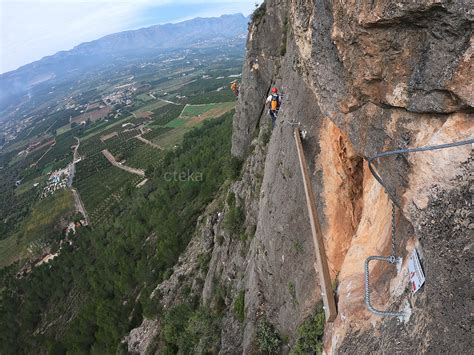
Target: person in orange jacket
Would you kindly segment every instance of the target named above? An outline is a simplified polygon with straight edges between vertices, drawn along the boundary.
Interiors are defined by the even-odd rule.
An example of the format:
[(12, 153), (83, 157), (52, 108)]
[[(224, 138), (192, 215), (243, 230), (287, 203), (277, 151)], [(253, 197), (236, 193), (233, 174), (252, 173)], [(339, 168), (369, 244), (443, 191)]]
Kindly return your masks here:
[(281, 95), (278, 94), (278, 89), (274, 86), (271, 90), (271, 95), (269, 95), (265, 103), (269, 105), (269, 113), (272, 120), (272, 130), (275, 126), (275, 125), (278, 113), (281, 103)]
[(238, 82), (236, 81), (234, 81), (232, 82), (230, 87), (233, 92), (234, 92), (235, 96), (238, 96), (239, 94), (239, 89)]

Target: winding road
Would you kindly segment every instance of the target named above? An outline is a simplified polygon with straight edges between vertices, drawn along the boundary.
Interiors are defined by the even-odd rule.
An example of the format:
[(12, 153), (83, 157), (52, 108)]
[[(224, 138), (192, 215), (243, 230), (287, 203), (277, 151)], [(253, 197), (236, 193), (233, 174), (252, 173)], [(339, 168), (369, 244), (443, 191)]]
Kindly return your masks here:
[(73, 162), (74, 164), (78, 162), (80, 158), (80, 156), (78, 159), (78, 151), (80, 144), (80, 139), (77, 137), (73, 137), (77, 140), (77, 144), (75, 148), (73, 158)]
[(139, 175), (144, 177), (146, 175), (145, 174), (144, 170), (130, 167), (122, 164), (116, 161), (113, 155), (106, 149), (105, 149), (101, 151), (102, 153), (107, 159), (111, 164), (121, 169), (134, 174)]
[(136, 135), (138, 136), (135, 136), (135, 138), (143, 142), (144, 143), (149, 145), (155, 148), (159, 149), (163, 149), (162, 147), (146, 139), (140, 135)]
[(69, 177), (68, 186), (70, 187), (74, 197), (75, 206), (77, 211), (83, 215), (87, 225), (90, 225), (90, 220), (79, 193), (75, 188), (72, 188), (73, 179), (75, 174), (75, 164), (81, 160), (78, 155), (78, 151), (80, 144), (80, 139), (76, 136), (77, 144), (74, 150), (73, 161), (70, 166), (70, 173)]
[(83, 215), (87, 225), (90, 225), (90, 220), (86, 211), (83, 203), (78, 192), (75, 188), (70, 189), (72, 190), (74, 198), (76, 209), (79, 212)]

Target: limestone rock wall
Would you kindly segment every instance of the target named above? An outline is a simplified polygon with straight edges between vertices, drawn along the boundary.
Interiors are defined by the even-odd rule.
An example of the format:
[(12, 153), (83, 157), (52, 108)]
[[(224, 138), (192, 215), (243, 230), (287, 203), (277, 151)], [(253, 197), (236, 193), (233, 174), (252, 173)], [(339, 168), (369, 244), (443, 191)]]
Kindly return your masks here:
[[(298, 125), (310, 133), (304, 144), (320, 209), (332, 277), (336, 283), (339, 315), (335, 322), (326, 328), (325, 349), (329, 352), (357, 352), (358, 344), (367, 343), (362, 349), (369, 351), (381, 346), (372, 333), (382, 334), (386, 340), (381, 350), (446, 352), (451, 349), (468, 350), (472, 344), (465, 327), (469, 314), (464, 284), (468, 283), (469, 237), (473, 233), (466, 210), (472, 202), (464, 199), (469, 180), (472, 147), (468, 146), (383, 160), (378, 165), (378, 170), (390, 190), (395, 193), (403, 208), (397, 212), (397, 249), (404, 262), (399, 273), (388, 265), (375, 264), (371, 270), (374, 303), (380, 308), (412, 310), (407, 322), (374, 316), (366, 310), (363, 300), (363, 262), (368, 255), (388, 255), (390, 251), (391, 201), (369, 172), (363, 159), (385, 150), (451, 142), (474, 137), (472, 98), (472, 10), (464, 1), (287, 1), (285, 7), (279, 2), (267, 0), (267, 9), (271, 9), (260, 22), (267, 24), (249, 35), (249, 47), (268, 37), (274, 39), (270, 48), (276, 49), (276, 38), (286, 39), (285, 52), (276, 57), (267, 57), (264, 65), (256, 67), (249, 64), (261, 59), (261, 54), (249, 50), (245, 69), (253, 74), (244, 76), (240, 106), (244, 105), (248, 94), (262, 100), (271, 84), (283, 90), (284, 102), (269, 144), (259, 205), (255, 242), (251, 248), (245, 282), (250, 294), (259, 294), (259, 299), (249, 296), (243, 349), (250, 349), (254, 323), (262, 312), (291, 342), (296, 327), (319, 298), (316, 276), (312, 267), (311, 239), (292, 133), (294, 127)], [(234, 122), (233, 153), (243, 157), (257, 128), (267, 123), (268, 117), (256, 108), (253, 114), (242, 107)], [(408, 290), (407, 257), (416, 246), (422, 256), (428, 283), (414, 297)], [(430, 222), (437, 235), (426, 237), (426, 221), (441, 205), (452, 206), (451, 213), (461, 215), (456, 222), (446, 219), (435, 219)], [(293, 305), (286, 286), (288, 282), (296, 284), (297, 307)], [(305, 253), (298, 255), (290, 251), (289, 244), (296, 241), (302, 245)], [(454, 248), (443, 248), (443, 254), (437, 252), (443, 239), (455, 244)], [(436, 337), (449, 332), (449, 340), (441, 341)], [(437, 319), (427, 315), (437, 307)], [(265, 76), (264, 85), (259, 82), (260, 76)], [(253, 90), (261, 85), (262, 94)], [(452, 269), (465, 270), (454, 275)], [(446, 291), (438, 294), (440, 286)]]
[[(378, 317), (368, 312), (364, 303), (364, 260), (368, 255), (390, 255), (391, 200), (370, 173), (365, 159), (381, 151), (457, 141), (474, 137), (473, 96), (472, 80), (473, 72), (472, 8), (468, 1), (421, 0), (417, 1), (354, 0), (342, 1), (318, 0), (266, 0), (265, 7), (250, 25), (239, 103), (234, 119), (232, 153), (244, 161), (242, 173), (237, 181), (220, 193), (221, 207), (210, 208), (214, 212), (203, 215), (194, 238), (168, 281), (158, 286), (165, 308), (181, 302), (182, 279), (186, 280), (203, 305), (215, 306), (215, 287), (225, 288), (219, 350), (221, 354), (258, 353), (256, 331), (258, 323), (264, 319), (274, 325), (280, 335), (282, 353), (288, 353), (297, 337), (296, 330), (320, 300), (318, 280), (314, 266), (314, 250), (293, 134), (294, 127), (307, 131), (304, 147), (312, 176), (338, 308), (338, 318), (325, 328), (324, 346), (326, 353), (468, 353), (473, 347), (469, 326), (472, 303), (469, 290), (472, 235), (472, 146), (384, 159), (377, 162), (377, 170), (402, 207), (396, 211), (396, 249), (403, 262), (399, 271), (385, 263), (374, 263), (371, 267), (372, 299), (377, 308), (407, 311), (409, 315), (403, 319)], [(225, 230), (223, 223), (230, 206), (223, 202), (231, 191), (235, 194), (237, 203), (245, 212), (245, 238), (239, 238)], [(416, 295), (410, 294), (406, 259), (415, 247), (420, 252), (427, 282)], [(284, 98), (275, 129), (271, 131), (264, 101), (272, 85), (278, 86)], [(144, 321), (143, 328), (132, 331), (133, 349), (142, 352), (159, 351), (140, 338), (144, 333), (159, 335), (159, 323)], [(232, 308), (239, 292), (245, 293), (245, 317), (243, 323), (236, 318)], [(199, 255), (209, 254), (209, 270), (198, 270)]]

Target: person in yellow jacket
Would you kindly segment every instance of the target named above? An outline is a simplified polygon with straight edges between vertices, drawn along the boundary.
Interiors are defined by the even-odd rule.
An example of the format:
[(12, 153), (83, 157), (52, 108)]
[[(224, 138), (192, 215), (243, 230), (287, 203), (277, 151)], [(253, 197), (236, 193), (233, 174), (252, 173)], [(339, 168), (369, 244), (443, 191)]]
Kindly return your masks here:
[(278, 113), (281, 103), (281, 95), (278, 94), (278, 89), (274, 86), (271, 91), (271, 95), (269, 95), (265, 103), (269, 105), (269, 113), (271, 117), (272, 121), (272, 130), (275, 126), (275, 125)]
[(234, 92), (235, 96), (238, 96), (239, 94), (239, 89), (238, 82), (236, 81), (234, 81), (232, 82), (230, 87), (233, 92)]

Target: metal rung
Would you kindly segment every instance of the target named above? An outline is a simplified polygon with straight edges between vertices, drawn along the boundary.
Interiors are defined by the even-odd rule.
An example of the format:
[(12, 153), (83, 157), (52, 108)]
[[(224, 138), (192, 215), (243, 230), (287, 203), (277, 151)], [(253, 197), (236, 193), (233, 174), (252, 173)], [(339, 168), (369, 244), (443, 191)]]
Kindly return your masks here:
[(403, 312), (384, 311), (378, 310), (372, 306), (370, 299), (369, 275), (369, 265), (370, 261), (375, 260), (380, 261), (384, 261), (391, 264), (396, 264), (397, 260), (394, 256), (384, 257), (386, 256), (369, 256), (365, 262), (365, 302), (369, 311), (377, 315), (382, 316), (387, 316), (396, 317), (405, 316), (405, 313)]

